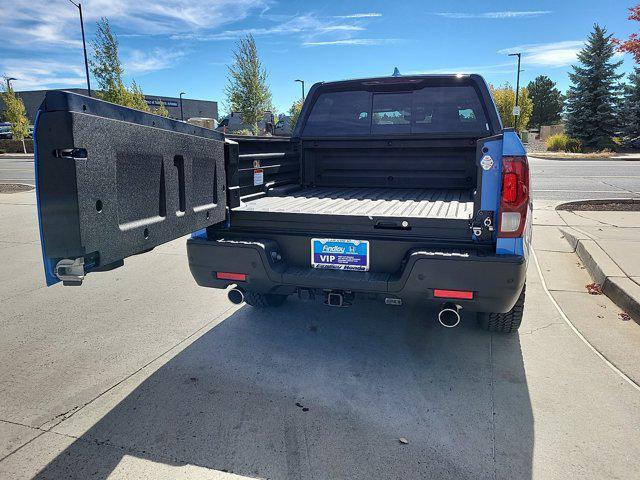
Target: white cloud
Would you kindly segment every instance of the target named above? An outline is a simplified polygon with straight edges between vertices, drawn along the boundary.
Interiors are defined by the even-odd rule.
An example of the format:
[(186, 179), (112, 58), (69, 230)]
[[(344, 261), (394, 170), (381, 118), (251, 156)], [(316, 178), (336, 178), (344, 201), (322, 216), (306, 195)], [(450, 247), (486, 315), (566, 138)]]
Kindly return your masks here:
[(337, 16), (336, 18), (352, 19), (365, 18), (369, 18), (382, 17), (381, 13), (374, 12), (370, 12), (368, 13), (357, 13), (341, 16)]
[(155, 48), (152, 52), (147, 52), (139, 50), (133, 50), (128, 54), (124, 63), (124, 72), (130, 75), (140, 75), (172, 67), (179, 60), (187, 53), (184, 51), (179, 51), (160, 48)]
[(497, 54), (505, 54), (522, 52), (522, 64), (540, 67), (562, 67), (575, 63), (577, 54), (584, 46), (584, 40), (574, 40), (570, 41), (564, 41), (551, 43), (537, 44), (527, 44), (499, 50)]
[(353, 38), (349, 39), (336, 40), (322, 41), (312, 41), (304, 42), (303, 45), (308, 47), (317, 46), (344, 45), (359, 46), (370, 46), (394, 43), (400, 42), (400, 39), (385, 39), (363, 38)]
[(362, 45), (366, 44), (367, 39), (361, 39), (359, 44), (351, 36), (356, 32), (360, 32), (366, 30), (363, 26), (352, 23), (345, 23), (338, 21), (334, 17), (328, 18), (312, 13), (308, 13), (289, 17), (279, 17), (275, 24), (267, 27), (230, 30), (215, 33), (199, 32), (172, 35), (171, 39), (182, 40), (211, 41), (219, 41), (236, 40), (250, 34), (254, 36), (299, 35), (303, 40), (303, 45), (322, 42), (349, 45)]
[[(85, 25), (93, 23), (101, 17), (106, 17), (124, 33), (167, 34), (177, 31), (208, 29), (217, 28), (225, 24), (244, 19), (253, 12), (264, 8), (270, 0), (200, 0), (196, 2), (188, 0), (85, 0), (82, 2)], [(67, 1), (35, 0), (12, 0), (2, 7), (2, 14), (0, 18), (0, 37), (5, 42), (17, 46), (29, 45), (33, 48), (76, 47), (80, 45), (79, 19), (77, 9)]]
[(31, 60), (27, 61), (17, 58), (4, 58), (0, 60), (0, 72), (10, 77), (15, 77), (13, 84), (16, 90), (27, 90), (51, 88), (82, 87), (86, 86), (86, 79), (84, 70), (81, 61), (76, 65), (71, 65), (67, 62), (48, 60)]
[(446, 18), (459, 19), (471, 19), (475, 18), (486, 19), (502, 19), (525, 18), (529, 18), (536, 17), (552, 13), (551, 11), (501, 11), (497, 12), (472, 13), (462, 12), (440, 12), (435, 14)]

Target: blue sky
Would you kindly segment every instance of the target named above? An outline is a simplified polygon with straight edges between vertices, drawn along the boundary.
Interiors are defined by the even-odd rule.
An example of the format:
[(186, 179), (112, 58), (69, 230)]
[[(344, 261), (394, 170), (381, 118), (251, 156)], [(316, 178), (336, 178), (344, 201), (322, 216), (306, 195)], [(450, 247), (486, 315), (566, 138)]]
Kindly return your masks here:
[[(134, 77), (146, 93), (173, 96), (184, 90), (188, 97), (224, 101), (226, 66), (231, 60), (233, 47), (238, 38), (248, 32), (254, 35), (264, 64), (267, 69), (275, 107), (284, 112), (300, 94), (300, 85), (293, 82), (297, 78), (305, 79), (307, 87), (317, 81), (390, 74), (396, 65), (402, 73), (481, 73), (491, 84), (515, 83), (515, 62), (509, 51), (523, 51), (523, 84), (540, 74), (549, 75), (563, 91), (569, 86), (568, 71), (595, 21), (622, 39), (638, 27), (627, 19), (627, 9), (636, 2), (591, 0), (484, 1), (472, 0), (335, 1), (217, 0), (84, 0), (83, 7), (88, 38), (92, 38), (96, 20), (101, 16), (107, 16), (119, 38), (127, 81)], [(81, 87), (85, 84), (77, 9), (66, 0), (5, 0), (0, 18), (0, 73), (19, 78), (14, 83), (15, 89)], [(633, 69), (632, 58), (624, 56), (623, 72)]]

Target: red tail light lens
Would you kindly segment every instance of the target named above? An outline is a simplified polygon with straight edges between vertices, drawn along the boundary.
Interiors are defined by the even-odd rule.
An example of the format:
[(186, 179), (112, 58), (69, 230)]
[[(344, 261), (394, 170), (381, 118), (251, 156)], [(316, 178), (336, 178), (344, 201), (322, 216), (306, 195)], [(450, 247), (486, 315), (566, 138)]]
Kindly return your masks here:
[(513, 173), (507, 173), (503, 175), (503, 180), (502, 201), (505, 202), (512, 203), (516, 201), (517, 197), (518, 188), (517, 181), (517, 175)]
[(500, 209), (501, 212), (499, 234), (500, 237), (517, 237), (521, 236), (525, 226), (529, 200), (529, 170), (526, 156), (519, 157), (503, 157), (501, 202)]

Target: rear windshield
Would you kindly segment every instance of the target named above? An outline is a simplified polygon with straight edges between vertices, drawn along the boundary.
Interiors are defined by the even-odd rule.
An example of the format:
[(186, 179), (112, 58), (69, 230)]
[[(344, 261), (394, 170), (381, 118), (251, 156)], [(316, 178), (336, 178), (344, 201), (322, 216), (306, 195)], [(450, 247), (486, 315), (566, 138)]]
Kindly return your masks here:
[(484, 134), (490, 130), (478, 94), (473, 86), (432, 86), (409, 92), (379, 92), (357, 91), (329, 92), (320, 94), (313, 106), (304, 128), (303, 135), (318, 136), (328, 136), (382, 134), (436, 133), (457, 134), (473, 133)]

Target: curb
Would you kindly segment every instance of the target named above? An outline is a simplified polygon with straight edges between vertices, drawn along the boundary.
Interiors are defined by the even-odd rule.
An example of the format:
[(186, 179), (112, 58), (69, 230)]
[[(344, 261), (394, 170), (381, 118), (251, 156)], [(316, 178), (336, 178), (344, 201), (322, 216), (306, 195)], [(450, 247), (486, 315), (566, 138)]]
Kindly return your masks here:
[(636, 162), (640, 161), (640, 157), (626, 157), (622, 156), (608, 157), (593, 157), (589, 158), (569, 157), (551, 157), (536, 155), (536, 152), (527, 152), (527, 157), (543, 160), (547, 160), (567, 162), (576, 161), (615, 161)]
[(594, 281), (602, 286), (602, 292), (614, 302), (617, 306), (630, 315), (636, 322), (640, 324), (640, 286), (630, 279), (626, 275), (620, 268), (594, 240), (584, 235), (579, 236), (570, 228), (560, 228), (565, 238), (583, 263), (591, 277)]

